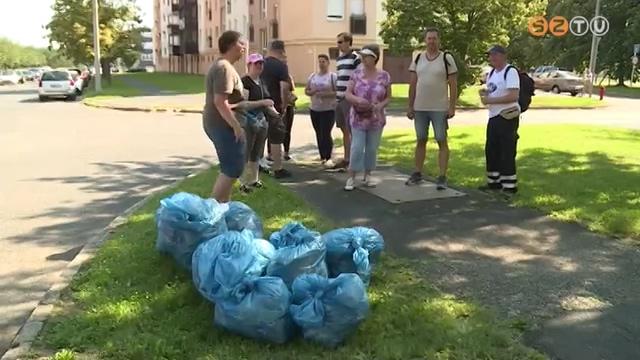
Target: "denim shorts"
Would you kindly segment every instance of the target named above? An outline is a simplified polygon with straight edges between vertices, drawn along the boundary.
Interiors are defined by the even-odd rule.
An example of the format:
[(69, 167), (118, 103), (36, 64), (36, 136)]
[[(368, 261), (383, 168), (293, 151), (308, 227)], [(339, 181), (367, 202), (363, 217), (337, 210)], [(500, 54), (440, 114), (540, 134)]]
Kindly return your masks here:
[(239, 178), (243, 174), (245, 163), (246, 145), (244, 141), (237, 141), (234, 134), (233, 129), (225, 125), (216, 125), (211, 127), (205, 126), (204, 128), (207, 135), (214, 144), (219, 162), (220, 172), (230, 178), (235, 179)]
[(447, 139), (448, 121), (448, 111), (416, 111), (414, 122), (417, 140), (421, 141), (425, 141), (428, 139), (429, 125), (433, 125), (435, 139), (439, 142)]

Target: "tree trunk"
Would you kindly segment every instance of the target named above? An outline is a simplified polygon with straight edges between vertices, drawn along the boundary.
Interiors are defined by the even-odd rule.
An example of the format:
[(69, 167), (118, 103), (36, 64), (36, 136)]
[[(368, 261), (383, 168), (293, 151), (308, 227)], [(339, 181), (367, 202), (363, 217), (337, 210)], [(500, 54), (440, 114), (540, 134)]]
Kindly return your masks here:
[(102, 78), (110, 87), (111, 85), (111, 69), (110, 65), (111, 61), (108, 59), (102, 59), (101, 62), (101, 66)]

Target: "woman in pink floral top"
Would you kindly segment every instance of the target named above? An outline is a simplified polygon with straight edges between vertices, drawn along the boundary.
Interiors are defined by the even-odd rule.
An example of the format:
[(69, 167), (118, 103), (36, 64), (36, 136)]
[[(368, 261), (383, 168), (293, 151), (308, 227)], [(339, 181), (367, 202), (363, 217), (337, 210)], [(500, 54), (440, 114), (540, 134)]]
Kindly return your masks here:
[(349, 171), (350, 175), (344, 189), (351, 192), (355, 187), (355, 180), (358, 172), (364, 171), (364, 185), (368, 187), (375, 186), (371, 179), (371, 172), (376, 168), (377, 155), (383, 129), (386, 123), (385, 109), (391, 98), (391, 82), (390, 75), (385, 71), (376, 68), (380, 55), (380, 49), (376, 44), (364, 46), (360, 52), (362, 59), (362, 66), (354, 72), (345, 94), (346, 98), (352, 105), (350, 116), (350, 122), (352, 130), (352, 139)]

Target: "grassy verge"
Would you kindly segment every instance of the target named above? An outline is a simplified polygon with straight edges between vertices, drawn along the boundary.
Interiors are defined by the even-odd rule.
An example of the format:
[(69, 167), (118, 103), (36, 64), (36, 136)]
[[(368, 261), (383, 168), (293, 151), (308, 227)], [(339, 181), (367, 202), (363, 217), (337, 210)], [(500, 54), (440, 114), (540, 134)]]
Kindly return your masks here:
[[(533, 207), (544, 211), (556, 218), (568, 221), (576, 221), (586, 225), (592, 230), (608, 234), (640, 239), (640, 149), (640, 132), (589, 126), (563, 125), (528, 125), (521, 128), (518, 149), (518, 174), (521, 190), (515, 201), (516, 205)], [(451, 163), (450, 176), (452, 182), (465, 187), (475, 187), (484, 183), (484, 150), (485, 128), (477, 126), (453, 127), (450, 132)], [(411, 132), (386, 133), (379, 157), (383, 160), (407, 169), (413, 168), (413, 158), (415, 135)], [(433, 175), (435, 170), (435, 151), (431, 151), (428, 163), (429, 172)]]
[[(115, 74), (111, 85), (105, 85), (105, 90), (99, 94), (90, 92), (85, 96), (85, 101), (91, 103), (98, 103), (110, 100), (117, 96), (124, 97), (137, 96), (141, 94), (141, 90), (128, 86), (123, 80), (131, 79), (138, 83), (143, 83), (163, 91), (170, 91), (176, 94), (201, 94), (204, 90), (204, 80), (202, 75), (159, 73), (134, 73), (130, 74)], [(542, 96), (533, 97), (531, 108), (594, 108), (604, 104), (595, 98), (562, 96)], [(405, 111), (408, 103), (408, 92), (409, 88), (407, 84), (394, 84), (392, 88), (393, 96), (388, 110), (397, 111)], [(478, 92), (479, 86), (471, 86), (463, 91), (459, 99), (459, 108), (482, 108)], [(298, 97), (297, 106), (299, 110), (308, 110), (310, 103), (309, 98), (305, 95), (303, 86), (297, 86), (295, 92)], [(198, 104), (184, 104), (188, 108), (201, 108), (200, 100)]]
[(635, 87), (621, 86), (612, 86), (606, 87), (605, 96), (619, 97), (632, 98), (640, 98), (640, 84), (634, 84)]
[[(232, 335), (213, 327), (213, 306), (203, 300), (192, 286), (189, 274), (177, 269), (171, 260), (158, 254), (154, 249), (155, 232), (154, 213), (160, 198), (167, 193), (157, 196), (116, 231), (89, 265), (76, 276), (55, 315), (45, 326), (38, 346), (54, 350), (69, 349), (91, 358), (110, 359), (277, 359), (281, 360), (314, 359), (322, 360), (375, 359), (541, 359), (545, 358), (517, 342), (517, 323), (511, 328), (474, 304), (439, 293), (416, 274), (414, 264), (388, 255), (383, 258), (374, 275), (369, 293), (371, 305), (371, 315), (344, 347), (331, 351), (299, 340), (283, 346), (264, 344)], [(333, 225), (321, 218), (298, 197), (273, 181), (267, 180), (268, 191), (246, 196), (236, 195), (236, 199), (247, 202), (262, 216), (267, 232), (272, 232), (290, 220), (297, 220), (321, 231), (329, 230)], [(215, 174), (212, 170), (181, 183), (173, 192), (179, 190), (207, 195)]]

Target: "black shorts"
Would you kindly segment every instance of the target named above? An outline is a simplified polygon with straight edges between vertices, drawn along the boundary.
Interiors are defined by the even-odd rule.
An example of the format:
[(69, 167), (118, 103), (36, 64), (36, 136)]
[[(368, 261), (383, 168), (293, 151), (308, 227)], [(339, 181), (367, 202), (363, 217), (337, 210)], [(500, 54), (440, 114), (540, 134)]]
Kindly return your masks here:
[(274, 144), (276, 145), (283, 144), (286, 134), (286, 128), (284, 122), (282, 114), (281, 116), (267, 116), (268, 120), (268, 139), (270, 144)]

